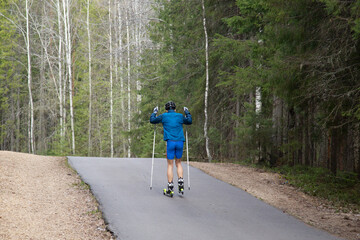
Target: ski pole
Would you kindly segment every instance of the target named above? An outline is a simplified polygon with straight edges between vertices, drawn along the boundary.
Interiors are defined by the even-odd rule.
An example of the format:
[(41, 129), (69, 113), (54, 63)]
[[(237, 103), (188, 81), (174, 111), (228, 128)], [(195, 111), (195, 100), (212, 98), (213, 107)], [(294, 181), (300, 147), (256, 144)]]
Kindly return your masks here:
[(187, 173), (188, 177), (188, 190), (190, 190), (190, 178), (189, 163), (189, 158), (188, 143), (188, 137), (187, 126), (186, 129), (186, 147), (187, 153), (186, 151), (187, 157), (187, 169), (188, 175)]
[(156, 130), (156, 125), (154, 125), (154, 131), (153, 146), (152, 159), (151, 174), (150, 190), (152, 190), (153, 174), (154, 158), (155, 146)]

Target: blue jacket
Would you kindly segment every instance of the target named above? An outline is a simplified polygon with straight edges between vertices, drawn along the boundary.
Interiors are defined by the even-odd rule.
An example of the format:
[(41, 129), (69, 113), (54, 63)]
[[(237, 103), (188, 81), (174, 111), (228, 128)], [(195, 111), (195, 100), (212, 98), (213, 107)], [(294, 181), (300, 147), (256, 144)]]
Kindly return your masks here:
[(161, 123), (163, 124), (164, 132), (164, 141), (170, 140), (177, 141), (185, 141), (182, 124), (191, 125), (192, 123), (192, 118), (190, 112), (188, 111), (185, 112), (185, 117), (182, 113), (177, 113), (173, 110), (169, 110), (168, 112), (162, 114), (157, 117), (155, 113), (152, 113), (150, 119), (150, 123), (154, 124)]

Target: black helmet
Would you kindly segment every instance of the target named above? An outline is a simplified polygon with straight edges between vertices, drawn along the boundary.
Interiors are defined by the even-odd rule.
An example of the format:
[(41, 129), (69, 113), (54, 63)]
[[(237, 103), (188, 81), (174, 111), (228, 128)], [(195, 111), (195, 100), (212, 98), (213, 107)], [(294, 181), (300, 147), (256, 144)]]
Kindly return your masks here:
[(165, 104), (165, 109), (168, 110), (175, 110), (176, 108), (176, 106), (174, 102), (170, 101)]

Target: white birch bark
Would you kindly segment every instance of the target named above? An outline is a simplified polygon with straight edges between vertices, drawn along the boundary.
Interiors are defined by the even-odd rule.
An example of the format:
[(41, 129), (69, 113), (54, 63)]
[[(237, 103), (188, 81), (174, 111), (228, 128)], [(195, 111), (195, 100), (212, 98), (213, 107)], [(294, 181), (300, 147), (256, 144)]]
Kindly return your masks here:
[(63, 90), (62, 83), (62, 40), (63, 42), (62, 35), (62, 24), (61, 17), (62, 19), (60, 4), (60, 0), (58, 0), (57, 3), (58, 26), (58, 34), (59, 38), (58, 49), (58, 75), (59, 95), (59, 116), (60, 128), (60, 132), (61, 144), (62, 144), (64, 136), (64, 132), (63, 111), (63, 93), (62, 88)]
[[(128, 87), (127, 85), (128, 99), (128, 119), (127, 117), (128, 125), (128, 131), (130, 134), (131, 128), (131, 85), (130, 87), (131, 81), (131, 72), (130, 49), (130, 42), (129, 23), (129, 18), (128, 16), (129, 14), (127, 9), (126, 19), (126, 23), (127, 41), (127, 77), (128, 83), (127, 81)], [(129, 133), (128, 142), (128, 158), (132, 157), (131, 156), (131, 146), (130, 148), (131, 140), (130, 135)]]
[(29, 2), (30, 1), (26, 0), (26, 38), (27, 58), (28, 81), (29, 101), (29, 132), (28, 130), (29, 138), (29, 143), (30, 149), (29, 147), (29, 152), (34, 154), (35, 153), (34, 130), (34, 109), (32, 93), (32, 83), (31, 66), (31, 62), (30, 41), (30, 35), (29, 30), (30, 32), (29, 25)]
[[(138, 21), (135, 28), (135, 33), (136, 45), (137, 51), (136, 49), (137, 54), (136, 59), (137, 59), (136, 63), (137, 65), (137, 69), (140, 69), (141, 59), (141, 15), (139, 15), (140, 11), (139, 1), (135, 1), (135, 14), (137, 17)], [(136, 80), (137, 100), (137, 105), (139, 115), (141, 112), (140, 108), (141, 100), (141, 93), (140, 95), (141, 87), (141, 83), (140, 83), (138, 71), (137, 72)]]
[(71, 135), (72, 136), (71, 141), (72, 149), (72, 153), (75, 154), (75, 138), (74, 123), (73, 102), (73, 88), (72, 79), (71, 58), (71, 54), (72, 48), (71, 44), (70, 21), (70, 9), (69, 0), (63, 0), (64, 18), (65, 41), (66, 49), (66, 61), (68, 78), (69, 86), (69, 93), (70, 113)]
[[(256, 87), (255, 92), (255, 111), (256, 115), (262, 114), (261, 113), (262, 101), (261, 91), (261, 87)], [(261, 144), (259, 140), (257, 140), (258, 153), (259, 154), (255, 156), (256, 163), (257, 161), (258, 163), (261, 158), (262, 151), (261, 146)], [(260, 124), (257, 120), (256, 122), (256, 129), (257, 131), (260, 127)]]
[[(261, 112), (262, 101), (261, 96), (261, 87), (256, 87), (255, 94), (255, 111), (258, 116)], [(259, 128), (259, 123), (257, 121), (256, 125), (256, 128)]]
[(91, 39), (89, 15), (90, 13), (90, 0), (87, 0), (87, 26), (88, 46), (88, 70), (89, 90), (89, 105), (88, 109), (89, 115), (88, 128), (88, 156), (92, 155), (91, 154), (92, 144), (92, 137), (91, 139), (92, 131), (92, 64), (91, 45)]
[(113, 159), (114, 153), (114, 149), (113, 126), (113, 77), (112, 73), (113, 69), (112, 64), (113, 66), (112, 54), (113, 56), (112, 47), (112, 28), (111, 9), (111, 0), (109, 0), (109, 41), (110, 61), (110, 131), (111, 151), (111, 156)]
[[(67, 111), (66, 107), (67, 97), (66, 93), (67, 83), (66, 78), (67, 80), (68, 74), (65, 72), (63, 72), (64, 74), (64, 76), (62, 80), (63, 86), (63, 96), (62, 94), (63, 104), (63, 139), (65, 140), (66, 133), (67, 129), (66, 127), (67, 117)], [(65, 61), (63, 62), (65, 62), (63, 67), (64, 71), (66, 71), (66, 56), (65, 51), (64, 51), (62, 55), (62, 57)], [(66, 50), (66, 47), (63, 49)]]
[(209, 147), (208, 127), (208, 102), (209, 82), (209, 60), (208, 41), (208, 37), (206, 23), (206, 17), (204, 0), (202, 0), (203, 20), (203, 25), (205, 37), (205, 49), (206, 73), (205, 95), (204, 112), (205, 116), (204, 127), (204, 133), (207, 157), (208, 157), (208, 161), (211, 162), (212, 158)]
[[(119, 2), (117, 2), (115, 14), (114, 18), (114, 22), (115, 22), (114, 26), (115, 44), (114, 42), (115, 47), (114, 58), (115, 56), (114, 63), (115, 81), (114, 87), (116, 90), (115, 89), (115, 94), (116, 96), (117, 88), (116, 88), (118, 81), (119, 83), (119, 72), (118, 74), (119, 67), (118, 62), (119, 64), (119, 58), (118, 60), (119, 53), (118, 55), (119, 49), (119, 44), (118, 46), (119, 40), (119, 29), (116, 27), (115, 26), (119, 25), (118, 18), (118, 8)], [(119, 126), (117, 124), (119, 120), (118, 118), (117, 111), (115, 110), (115, 114), (114, 125), (117, 126)], [(114, 107), (116, 109), (117, 106), (116, 102), (117, 96), (113, 97), (115, 102)]]
[[(123, 54), (122, 37), (123, 39), (122, 32), (122, 22), (123, 22), (120, 2), (118, 2), (118, 14), (119, 23), (118, 28), (119, 36), (118, 40), (119, 52), (119, 62), (120, 70), (119, 68), (120, 76), (120, 104), (121, 110), (120, 108), (121, 116), (121, 121), (122, 131), (126, 130), (125, 129), (125, 117), (124, 113), (125, 109), (124, 104), (124, 98), (125, 94), (124, 87), (123, 68), (123, 64), (122, 60), (123, 58)], [(126, 145), (124, 139), (123, 142), (123, 153), (126, 154)]]

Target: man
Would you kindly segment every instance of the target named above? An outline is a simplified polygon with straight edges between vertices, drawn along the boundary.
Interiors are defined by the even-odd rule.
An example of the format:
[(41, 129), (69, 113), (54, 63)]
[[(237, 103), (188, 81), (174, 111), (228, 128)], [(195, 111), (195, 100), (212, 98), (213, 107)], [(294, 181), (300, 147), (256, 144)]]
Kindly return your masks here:
[(158, 107), (155, 107), (153, 112), (150, 118), (150, 123), (154, 124), (161, 123), (163, 124), (164, 132), (164, 141), (166, 141), (167, 167), (168, 188), (166, 193), (172, 195), (174, 186), (173, 181), (173, 173), (174, 157), (177, 169), (178, 181), (178, 189), (180, 193), (183, 193), (184, 186), (183, 173), (183, 169), (181, 163), (181, 157), (182, 159), (184, 141), (185, 141), (183, 130), (183, 124), (189, 125), (192, 124), (192, 118), (188, 108), (184, 107), (185, 116), (180, 113), (176, 113), (176, 106), (174, 102), (170, 101), (165, 104), (166, 113), (156, 116), (158, 112)]

